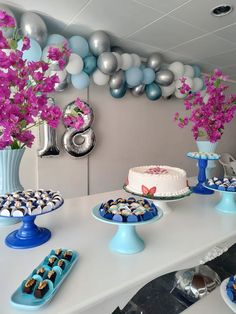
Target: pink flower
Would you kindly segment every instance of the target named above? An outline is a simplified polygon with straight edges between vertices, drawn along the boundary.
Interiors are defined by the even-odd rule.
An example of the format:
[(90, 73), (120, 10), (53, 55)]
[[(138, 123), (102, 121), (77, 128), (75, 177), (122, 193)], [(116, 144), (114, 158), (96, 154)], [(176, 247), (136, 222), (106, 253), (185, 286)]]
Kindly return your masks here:
[(26, 36), (24, 36), (23, 41), (23, 45), (21, 50), (24, 51), (29, 49), (30, 47), (30, 39)]

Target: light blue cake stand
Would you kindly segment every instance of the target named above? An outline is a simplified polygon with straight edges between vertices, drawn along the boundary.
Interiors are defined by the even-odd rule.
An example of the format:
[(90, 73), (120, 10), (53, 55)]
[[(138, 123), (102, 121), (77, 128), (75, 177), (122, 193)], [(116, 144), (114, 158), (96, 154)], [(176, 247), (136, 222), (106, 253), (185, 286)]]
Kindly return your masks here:
[(220, 201), (216, 204), (215, 208), (220, 211), (225, 213), (229, 213), (236, 214), (236, 203), (235, 198), (236, 192), (228, 191), (224, 191), (210, 187), (205, 184), (204, 186), (208, 189), (217, 192), (219, 192), (221, 196)]
[(155, 222), (160, 219), (163, 215), (162, 210), (158, 208), (158, 215), (151, 219), (146, 221), (133, 223), (121, 222), (116, 222), (105, 218), (100, 215), (99, 210), (101, 203), (92, 209), (92, 214), (94, 218), (100, 221), (108, 224), (117, 225), (118, 229), (116, 233), (109, 243), (109, 248), (113, 251), (124, 254), (134, 254), (139, 252), (143, 250), (145, 246), (145, 244), (136, 231), (136, 226), (149, 224)]

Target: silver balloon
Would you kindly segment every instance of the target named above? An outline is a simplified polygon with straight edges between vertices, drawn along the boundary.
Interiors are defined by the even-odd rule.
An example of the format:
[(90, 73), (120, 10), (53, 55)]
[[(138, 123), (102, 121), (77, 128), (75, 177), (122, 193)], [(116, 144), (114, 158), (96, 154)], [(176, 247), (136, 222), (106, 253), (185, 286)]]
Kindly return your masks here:
[(109, 36), (106, 32), (99, 30), (101, 31), (96, 31), (92, 33), (92, 34), (89, 38), (89, 46), (91, 51), (93, 55), (98, 56), (104, 52), (110, 51), (110, 40)]
[[(80, 132), (82, 132), (86, 130), (91, 127), (92, 123), (93, 123), (94, 117), (93, 111), (91, 107), (87, 102), (83, 101), (83, 102), (87, 109), (89, 109), (89, 113), (88, 114), (78, 113), (78, 108), (75, 103), (75, 101), (73, 101), (65, 107), (63, 115), (64, 118), (71, 115), (75, 116), (77, 114), (82, 116), (84, 120), (84, 124), (82, 128), (81, 127)], [(66, 127), (68, 127), (67, 125)]]
[(161, 66), (163, 59), (161, 54), (157, 53), (153, 53), (148, 57), (147, 62), (147, 67), (148, 67), (152, 68), (155, 72), (159, 70)]
[(56, 92), (60, 92), (65, 90), (65, 89), (69, 87), (70, 81), (70, 76), (68, 73), (67, 76), (65, 79), (65, 80), (62, 81), (55, 84), (54, 88)]
[[(57, 142), (56, 129), (52, 128), (45, 122), (44, 121), (43, 128), (43, 143), (44, 143), (42, 148), (38, 150), (38, 156), (41, 157), (45, 157), (56, 156), (60, 154), (60, 151), (57, 145)], [(49, 97), (48, 102), (52, 105), (54, 105), (55, 104), (53, 99)]]
[(155, 79), (157, 83), (163, 86), (168, 86), (172, 84), (174, 80), (174, 73), (171, 71), (167, 69), (165, 70), (161, 70), (156, 73), (156, 79)]
[(0, 29), (2, 32), (4, 37), (7, 38), (12, 38), (15, 30), (17, 26), (17, 22), (15, 16), (11, 10), (5, 5), (4, 4), (0, 4), (0, 10), (5, 11), (6, 13), (12, 17), (13, 17), (16, 27), (14, 28), (10, 28), (0, 27)]
[(83, 157), (87, 155), (92, 151), (95, 146), (96, 140), (94, 131), (90, 128), (83, 132), (78, 131), (72, 128), (70, 129), (69, 129), (64, 133), (62, 142), (65, 149), (69, 154), (73, 156), (78, 158)]
[(145, 85), (143, 84), (139, 84), (141, 85), (136, 86), (131, 89), (131, 92), (133, 96), (140, 96), (144, 93), (145, 89)]
[(123, 70), (120, 70), (116, 72), (111, 76), (110, 83), (109, 81), (110, 88), (114, 89), (118, 89), (119, 88), (123, 85), (125, 81), (125, 77), (124, 72)]
[(111, 46), (111, 51), (114, 52), (121, 54), (120, 55), (124, 53), (124, 51), (121, 47), (117, 46), (113, 46), (112, 48)]
[(97, 61), (97, 65), (100, 70), (105, 74), (111, 75), (112, 74), (116, 71), (118, 64), (117, 59), (113, 53), (109, 52), (105, 52), (100, 55), (99, 56)]
[(206, 295), (220, 285), (221, 281), (217, 273), (210, 268), (206, 265), (202, 265), (195, 268), (192, 268), (185, 270), (178, 271), (175, 275), (175, 282), (174, 289), (176, 288), (178, 292), (180, 292), (188, 301), (194, 302), (200, 299)]
[(42, 46), (44, 46), (47, 39), (48, 34), (47, 27), (45, 23), (41, 17), (37, 14), (32, 12), (26, 12), (22, 15), (21, 19), (20, 24), (21, 31), (23, 35), (28, 36), (34, 39)]

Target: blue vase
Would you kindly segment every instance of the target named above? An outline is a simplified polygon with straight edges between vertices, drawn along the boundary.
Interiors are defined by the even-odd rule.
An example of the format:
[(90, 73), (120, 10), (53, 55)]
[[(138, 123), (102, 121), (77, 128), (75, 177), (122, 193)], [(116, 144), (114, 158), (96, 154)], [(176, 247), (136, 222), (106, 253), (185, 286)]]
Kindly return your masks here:
[[(8, 149), (0, 150), (0, 195), (4, 195), (7, 193), (11, 193), (19, 190), (23, 190), (23, 186), (21, 185), (19, 177), (19, 173), (20, 163), (25, 150), (24, 148), (22, 149), (14, 149), (6, 148)], [(14, 224), (20, 221), (20, 219), (16, 218), (8, 218), (0, 217), (0, 226)]]
[[(209, 141), (196, 141), (196, 142), (199, 152), (203, 152), (214, 153), (216, 150), (218, 143), (219, 142), (212, 143)], [(207, 179), (212, 177), (213, 175), (212, 173), (216, 165), (215, 161), (208, 161), (207, 167), (206, 170), (206, 177)]]

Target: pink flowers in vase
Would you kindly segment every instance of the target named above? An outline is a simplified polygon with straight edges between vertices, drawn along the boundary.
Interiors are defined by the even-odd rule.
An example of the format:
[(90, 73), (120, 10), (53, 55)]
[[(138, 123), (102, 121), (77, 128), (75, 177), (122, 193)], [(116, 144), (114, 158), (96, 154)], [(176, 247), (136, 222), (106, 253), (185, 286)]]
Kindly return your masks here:
[(229, 87), (223, 83), (228, 79), (219, 69), (215, 69), (213, 75), (205, 77), (204, 81), (206, 88), (206, 94), (203, 96), (202, 92), (191, 93), (191, 88), (185, 82), (184, 77), (182, 80), (182, 85), (180, 89), (181, 93), (187, 95), (184, 101), (185, 109), (188, 113), (184, 116), (182, 116), (176, 111), (174, 118), (180, 128), (183, 128), (190, 124), (192, 125), (191, 131), (195, 140), (197, 140), (202, 137), (213, 143), (220, 139), (224, 131), (225, 124), (231, 122), (234, 117), (234, 114), (236, 110), (236, 94), (232, 94), (226, 95), (225, 92)]
[[(30, 41), (28, 37), (24, 37), (23, 42), (22, 51), (16, 49), (17, 45), (18, 35), (14, 38), (6, 39), (3, 34), (0, 30), (0, 150), (9, 147), (16, 149), (26, 146), (31, 147), (34, 140), (34, 136), (31, 131), (32, 127), (40, 125), (45, 120), (51, 127), (56, 128), (59, 122), (62, 113), (58, 106), (52, 105), (48, 101), (48, 94), (54, 91), (55, 84), (59, 81), (57, 75), (49, 76), (46, 74), (49, 68), (50, 60), (57, 61), (60, 67), (64, 66), (64, 55), (68, 56), (69, 50), (63, 46), (63, 49), (55, 48), (50, 52), (49, 59), (49, 63), (41, 61), (35, 62), (27, 62), (23, 57), (23, 51), (30, 49)], [(0, 10), (0, 27), (10, 27), (15, 28), (15, 23), (13, 18), (4, 11)]]

